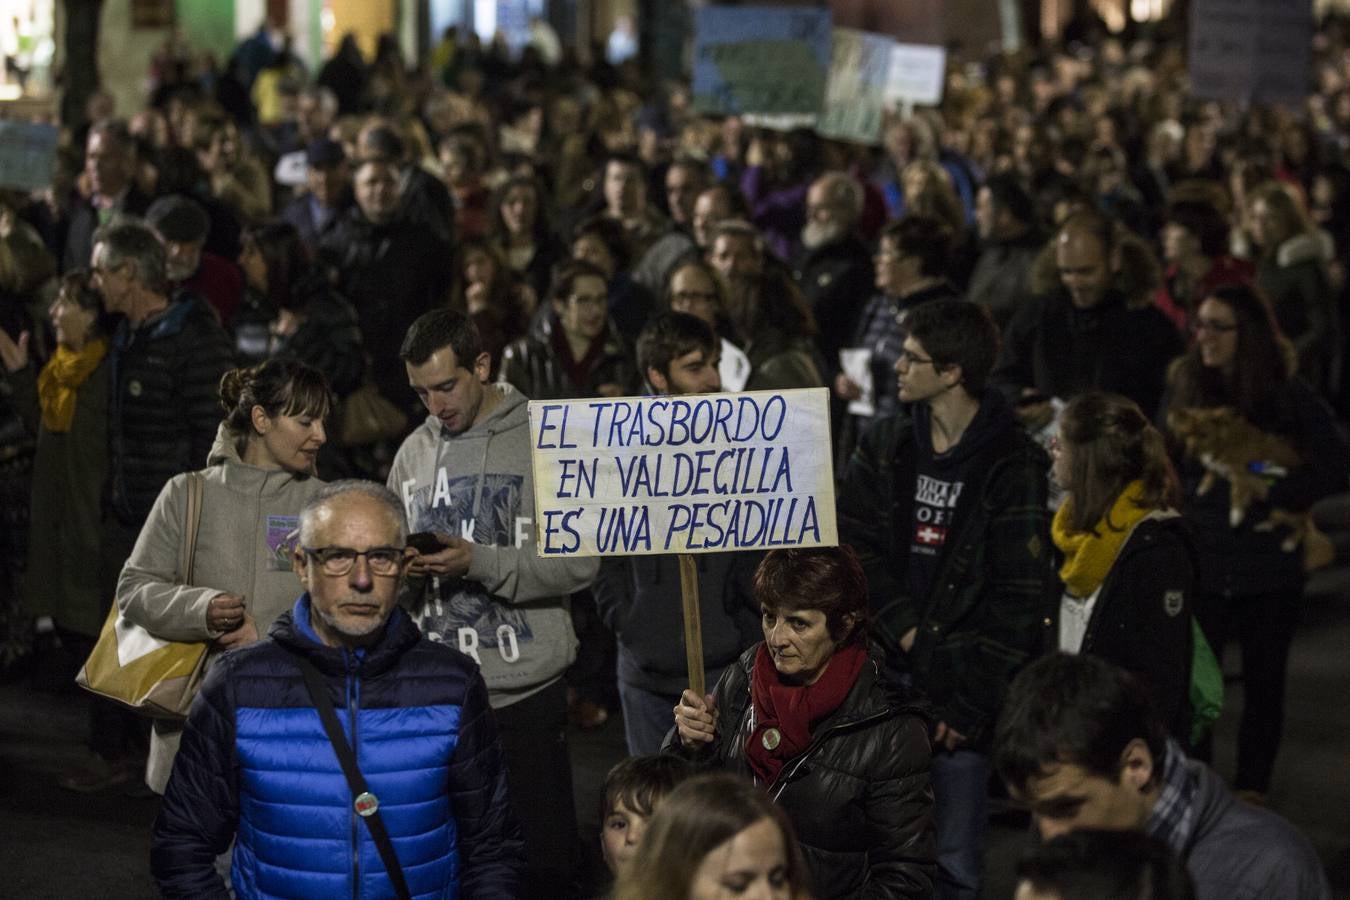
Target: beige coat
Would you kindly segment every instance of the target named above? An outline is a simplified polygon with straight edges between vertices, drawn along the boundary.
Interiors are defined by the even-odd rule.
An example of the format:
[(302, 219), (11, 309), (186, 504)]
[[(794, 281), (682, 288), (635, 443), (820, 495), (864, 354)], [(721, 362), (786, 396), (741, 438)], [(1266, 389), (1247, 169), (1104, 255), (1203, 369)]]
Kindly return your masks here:
[[(206, 626), (206, 611), (211, 599), (223, 593), (242, 595), (262, 637), (280, 612), (290, 608), (303, 589), (289, 564), (300, 507), (323, 487), (323, 481), (280, 470), (265, 470), (243, 463), (222, 425), (204, 470), (203, 501), (191, 585), (182, 583), (178, 557), (186, 515), (187, 475), (174, 476), (161, 491), (122, 571), (117, 588), (117, 603), (125, 616), (162, 639), (181, 641), (207, 641), (221, 636)], [(147, 782), (158, 794), (164, 791), (182, 724), (156, 720), (147, 768)]]

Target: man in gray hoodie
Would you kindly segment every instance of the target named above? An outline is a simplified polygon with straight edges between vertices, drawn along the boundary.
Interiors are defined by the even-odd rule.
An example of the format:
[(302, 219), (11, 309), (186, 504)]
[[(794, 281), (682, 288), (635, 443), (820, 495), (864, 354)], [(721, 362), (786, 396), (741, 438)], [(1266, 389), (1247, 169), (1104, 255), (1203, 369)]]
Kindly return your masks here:
[(421, 316), (411, 325), (400, 350), (411, 385), (431, 415), (402, 443), (387, 482), (405, 504), (412, 531), (433, 533), (441, 549), (420, 553), (412, 562), (404, 603), (426, 636), (461, 650), (479, 662), (496, 716), (507, 764), (511, 803), (525, 830), (528, 864), (521, 897), (573, 897), (578, 844), (566, 734), (566, 705), (562, 674), (574, 658), (577, 645), (567, 606), (567, 595), (592, 584), (599, 560), (579, 558), (541, 559), (534, 549), (534, 499), (526, 398), (509, 385), (489, 384), (490, 360), (470, 319), (444, 307)]

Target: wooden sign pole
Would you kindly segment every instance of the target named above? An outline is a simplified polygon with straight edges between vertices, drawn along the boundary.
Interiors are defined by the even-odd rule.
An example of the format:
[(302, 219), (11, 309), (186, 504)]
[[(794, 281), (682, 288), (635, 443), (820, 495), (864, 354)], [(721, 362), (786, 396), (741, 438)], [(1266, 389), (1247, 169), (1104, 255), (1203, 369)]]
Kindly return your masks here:
[(689, 687), (699, 697), (705, 696), (704, 667), (696, 556), (690, 554), (678, 554), (681, 583), (685, 642)]

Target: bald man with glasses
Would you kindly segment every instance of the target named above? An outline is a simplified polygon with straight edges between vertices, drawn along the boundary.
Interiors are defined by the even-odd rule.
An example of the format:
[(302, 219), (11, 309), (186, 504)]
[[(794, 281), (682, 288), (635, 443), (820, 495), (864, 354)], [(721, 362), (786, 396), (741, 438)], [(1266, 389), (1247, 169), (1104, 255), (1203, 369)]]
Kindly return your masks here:
[[(268, 639), (222, 657), (210, 671), (193, 706), (152, 838), (151, 868), (163, 897), (227, 897), (214, 860), (234, 842), (230, 880), (236, 896), (371, 896), (516, 897), (524, 855), (523, 839), (508, 802), (504, 760), (484, 681), (472, 659), (454, 648), (426, 639), (395, 601), (414, 551), (408, 546), (405, 512), (396, 494), (373, 482), (341, 481), (328, 486), (303, 507), (293, 567), (306, 592), (273, 624)], [(349, 754), (365, 783), (344, 772), (343, 754)], [(325, 726), (324, 715), (335, 716), (336, 735)]]

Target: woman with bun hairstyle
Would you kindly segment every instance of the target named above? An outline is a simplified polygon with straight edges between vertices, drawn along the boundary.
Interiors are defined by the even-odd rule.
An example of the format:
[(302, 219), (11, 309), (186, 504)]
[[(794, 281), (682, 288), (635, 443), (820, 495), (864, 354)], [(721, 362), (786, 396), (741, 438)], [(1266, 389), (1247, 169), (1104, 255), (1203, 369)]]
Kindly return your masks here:
[[(165, 641), (212, 641), (212, 654), (227, 651), (258, 641), (281, 612), (289, 608), (301, 591), (289, 564), (303, 504), (324, 486), (313, 471), (317, 453), (326, 440), (324, 421), (331, 404), (329, 385), (322, 372), (292, 360), (270, 360), (251, 368), (231, 370), (221, 379), (220, 396), (225, 414), (204, 470), (174, 476), (161, 491), (121, 573), (115, 597), (124, 616)], [(182, 724), (156, 719), (146, 773), (146, 781), (157, 794), (164, 791)], [(191, 585), (178, 568), (191, 474), (204, 481)]]
[(1093, 654), (1131, 671), (1145, 686), (1173, 737), (1186, 744), (1189, 739), (1188, 693), (1191, 671), (1191, 640), (1195, 579), (1193, 551), (1178, 511), (1179, 487), (1162, 436), (1133, 401), (1116, 394), (1093, 391), (1076, 396), (1064, 409), (1058, 437), (1051, 443), (1053, 478), (1066, 495), (1052, 523), (1052, 538), (1061, 555), (1060, 577), (1064, 585), (1058, 620), (1058, 650)]

